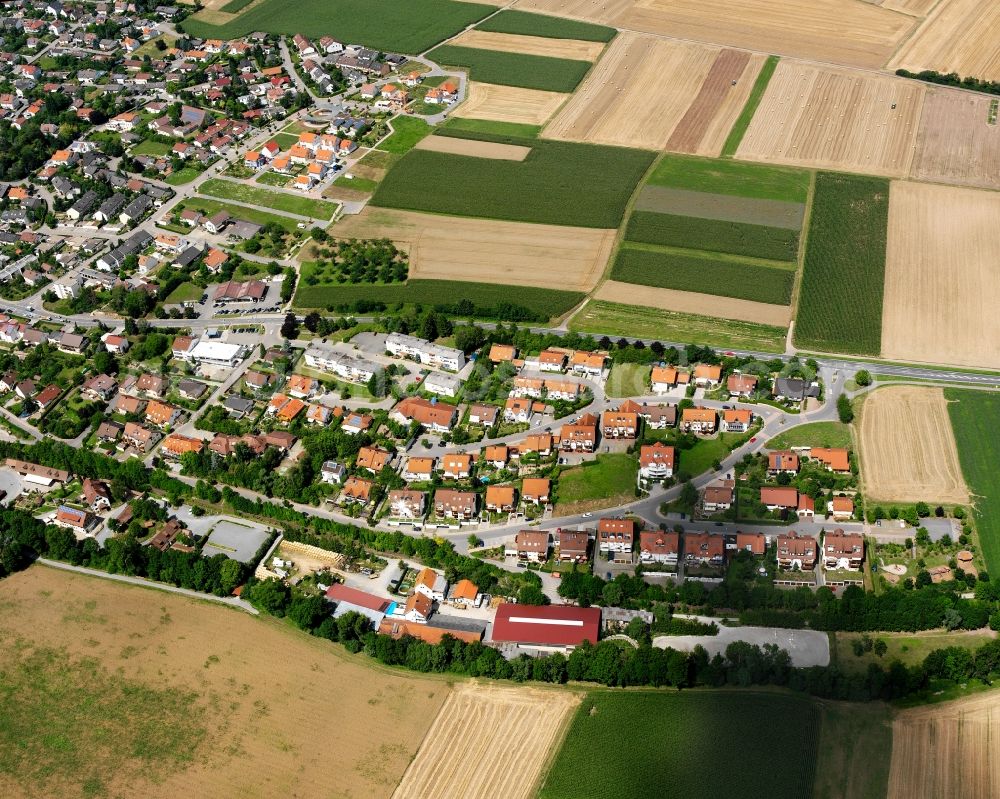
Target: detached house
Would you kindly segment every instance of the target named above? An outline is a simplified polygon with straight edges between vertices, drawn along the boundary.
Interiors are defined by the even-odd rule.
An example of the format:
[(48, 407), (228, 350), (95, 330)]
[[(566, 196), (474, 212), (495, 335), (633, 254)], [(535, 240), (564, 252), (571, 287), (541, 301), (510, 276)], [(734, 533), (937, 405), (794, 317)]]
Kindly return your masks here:
[(536, 562), (543, 562), (547, 560), (550, 546), (550, 534), (546, 531), (539, 531), (523, 530), (516, 534), (513, 542), (505, 545), (505, 557), (516, 557), (519, 561)]
[(715, 410), (710, 408), (687, 408), (683, 410), (681, 416), (680, 429), (684, 432), (690, 432), (706, 434), (714, 433), (717, 425), (717, 414)]
[(666, 445), (662, 442), (656, 442), (651, 445), (644, 445), (640, 448), (639, 469), (639, 476), (646, 480), (663, 480), (671, 477), (674, 472), (676, 456), (674, 447)]

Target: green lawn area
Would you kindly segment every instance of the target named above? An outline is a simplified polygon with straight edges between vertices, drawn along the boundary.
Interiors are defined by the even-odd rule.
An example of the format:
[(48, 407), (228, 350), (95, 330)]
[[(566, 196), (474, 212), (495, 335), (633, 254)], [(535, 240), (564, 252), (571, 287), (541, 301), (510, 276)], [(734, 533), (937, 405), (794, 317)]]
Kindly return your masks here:
[(220, 211), (225, 211), (235, 218), (253, 222), (263, 225), (271, 223), (276, 223), (290, 233), (297, 230), (297, 220), (291, 217), (274, 214), (254, 208), (234, 205), (206, 197), (198, 196), (181, 202), (176, 207), (178, 212), (190, 208), (194, 209), (207, 216), (211, 216)]
[(880, 658), (872, 651), (863, 653), (860, 657), (855, 655), (852, 649), (852, 641), (861, 638), (862, 633), (839, 632), (835, 634), (836, 650), (832, 654), (836, 664), (843, 671), (864, 673), (873, 662), (886, 666), (896, 659), (909, 666), (921, 664), (926, 656), (936, 649), (955, 647), (973, 650), (994, 639), (996, 634), (986, 630), (969, 631), (905, 633), (868, 633), (872, 639), (882, 639), (888, 646), (886, 654)]
[(753, 198), (805, 203), (808, 197), (811, 172), (793, 168), (763, 165), (727, 159), (710, 159), (691, 156), (667, 154), (659, 162), (648, 180), (647, 184), (702, 192), (724, 194)]
[(134, 146), (131, 151), (132, 155), (142, 155), (156, 157), (168, 154), (172, 150), (172, 145), (156, 141), (150, 139), (146, 139)]
[(266, 185), (282, 187), (291, 182), (292, 178), (290, 175), (285, 175), (269, 171), (264, 171), (257, 177), (256, 182)]
[[(158, 49), (156, 45), (157, 41), (163, 41), (167, 48), (171, 47), (175, 44), (176, 39), (165, 35), (156, 37), (145, 42), (133, 53), (131, 57), (141, 59), (147, 55), (154, 59), (161, 57), (163, 52)], [(240, 0), (234, 0), (235, 3)]]
[(191, 302), (199, 300), (205, 290), (191, 282), (185, 282), (176, 287), (165, 299), (165, 303), (174, 303)]
[(607, 396), (619, 398), (642, 396), (650, 394), (650, 386), (649, 381), (651, 370), (651, 366), (643, 364), (620, 363), (613, 366), (607, 381), (605, 389)]
[(237, 39), (255, 31), (287, 35), (306, 33), (315, 40), (327, 34), (341, 41), (362, 44), (377, 50), (414, 54), (423, 52), (495, 11), (495, 6), (452, 0), (421, 0), (420, 4), (405, 0), (381, 0), (374, 5), (364, 0), (300, 0), (291, 6), (284, 0), (263, 0), (261, 4), (249, 9), (224, 25), (207, 24), (194, 16), (182, 21), (181, 26), (188, 34), (200, 38)]
[(974, 513), (983, 556), (990, 574), (1000, 573), (1000, 470), (996, 467), (1000, 459), (1000, 437), (995, 433), (1000, 422), (1000, 395), (988, 392), (947, 388), (945, 394), (964, 476), (974, 498)]
[(438, 134), (531, 147), (531, 151), (523, 161), (468, 157), (424, 150), (411, 150), (382, 180), (372, 200), (374, 205), (456, 215), (600, 228), (618, 228), (633, 191), (653, 159), (653, 153), (639, 150), (555, 141), (498, 136), (446, 128)]
[(427, 54), (430, 59), (443, 66), (468, 68), (470, 79), (481, 82), (555, 92), (573, 92), (592, 66), (590, 62), (519, 53), (480, 49), (451, 45), (441, 45)]
[(356, 176), (348, 177), (342, 175), (335, 180), (332, 185), (336, 187), (351, 189), (361, 192), (373, 193), (378, 184), (376, 181), (366, 178)]
[(592, 300), (568, 322), (570, 330), (614, 337), (626, 336), (668, 342), (697, 344), (728, 349), (736, 349), (764, 352), (782, 353), (785, 349), (786, 329), (754, 323), (723, 319), (663, 310), (639, 305), (628, 305), (598, 300)]
[(272, 137), (278, 144), (282, 151), (287, 151), (298, 142), (298, 135), (290, 132), (278, 132)]
[(639, 691), (594, 691), (584, 699), (573, 718), (567, 736), (540, 790), (539, 799), (606, 799), (610, 797), (657, 797), (661, 799), (719, 799), (723, 797), (802, 799), (812, 795), (821, 725), (817, 704), (805, 696), (774, 692), (718, 691), (657, 692)]
[(390, 123), (393, 129), (393, 133), (377, 145), (377, 149), (396, 154), (403, 154), (409, 152), (415, 144), (432, 132), (432, 128), (424, 120), (416, 118), (403, 116), (396, 116)]
[(514, 10), (504, 9), (477, 26), (478, 30), (501, 33), (602, 42), (610, 42), (618, 32), (615, 28), (551, 16)]
[(251, 185), (214, 178), (206, 181), (199, 186), (199, 192), (214, 197), (246, 203), (315, 219), (328, 220), (332, 218), (338, 207), (337, 203), (306, 197), (284, 192), (277, 192)]
[(732, 157), (736, 152), (756, 111), (779, 61), (778, 56), (769, 56), (765, 62), (757, 78), (745, 105), (728, 136), (721, 152), (723, 157)]
[(797, 346), (837, 353), (878, 355), (881, 347), (881, 329), (890, 181), (880, 178), (820, 172), (817, 176), (794, 333)]
[(886, 799), (892, 744), (891, 716), (885, 704), (879, 702), (855, 703), (828, 701), (815, 703), (820, 715), (820, 731), (815, 773), (815, 782), (811, 796), (815, 799)]
[(168, 175), (164, 180), (167, 184), (174, 186), (183, 185), (192, 181), (202, 174), (201, 170), (191, 167), (184, 167), (179, 170)]
[(587, 510), (614, 506), (633, 499), (637, 472), (637, 461), (634, 456), (622, 453), (598, 455), (596, 460), (586, 462), (582, 465), (566, 469), (559, 474), (556, 490), (557, 503), (554, 515), (566, 515)]
[(839, 422), (814, 422), (793, 427), (776, 436), (766, 443), (769, 449), (786, 449), (799, 446), (840, 447), (851, 447), (853, 442), (850, 426)]
[(538, 125), (459, 117), (451, 117), (439, 127), (446, 129), (455, 129), (501, 136), (510, 136), (524, 138), (537, 138), (542, 128)]
[(722, 461), (732, 450), (746, 442), (754, 433), (721, 433), (713, 438), (699, 439), (695, 446), (689, 449), (681, 450), (678, 454), (678, 472), (692, 478), (710, 470), (716, 461)]

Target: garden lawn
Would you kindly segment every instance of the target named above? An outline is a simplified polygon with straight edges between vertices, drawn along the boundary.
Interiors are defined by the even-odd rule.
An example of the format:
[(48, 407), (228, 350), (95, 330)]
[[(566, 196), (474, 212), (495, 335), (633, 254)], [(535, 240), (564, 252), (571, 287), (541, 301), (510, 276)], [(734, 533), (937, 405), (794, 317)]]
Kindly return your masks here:
[(289, 175), (285, 175), (269, 171), (264, 171), (257, 177), (256, 182), (266, 185), (282, 187), (288, 185), (293, 178)]
[(1000, 439), (996, 432), (1000, 423), (1000, 395), (985, 392), (945, 388), (945, 396), (949, 403), (948, 408), (964, 477), (974, 497), (974, 513), (983, 555), (988, 571), (992, 574), (1000, 573), (1000, 470), (996, 467), (1000, 459)]
[(716, 461), (722, 461), (732, 450), (746, 442), (755, 434), (750, 432), (747, 433), (721, 433), (713, 438), (699, 439), (697, 443), (689, 449), (680, 450), (678, 454), (678, 474), (684, 474), (689, 478), (693, 478), (710, 470)]
[(851, 428), (847, 425), (839, 422), (815, 422), (796, 426), (784, 431), (767, 442), (767, 448), (772, 449), (787, 449), (800, 446), (812, 446), (832, 448), (845, 447), (850, 448), (852, 444)]
[(411, 150), (382, 180), (372, 200), (374, 205), (445, 214), (586, 227), (615, 228), (619, 226), (632, 193), (653, 159), (653, 153), (640, 150), (492, 135), (448, 128), (440, 134), (530, 147), (531, 151), (523, 161), (518, 161), (462, 156), (424, 150)]
[(202, 288), (191, 282), (184, 282), (178, 286), (166, 297), (165, 302), (169, 304), (173, 303), (192, 302), (199, 300), (204, 292)]
[(135, 145), (131, 150), (131, 154), (135, 156), (141, 155), (157, 157), (166, 155), (172, 151), (172, 145), (149, 139), (146, 139)]
[(647, 364), (619, 363), (614, 364), (606, 383), (605, 392), (608, 397), (622, 398), (644, 396), (650, 394), (650, 382), (651, 366)]
[(606, 454), (597, 456), (596, 460), (586, 462), (582, 465), (566, 469), (559, 474), (556, 489), (555, 516), (568, 515), (587, 510), (614, 506), (634, 499), (634, 492), (636, 484), (637, 464), (635, 457), (627, 454)]
[(377, 145), (377, 149), (397, 154), (402, 154), (411, 150), (416, 143), (431, 133), (432, 129), (424, 120), (411, 117), (399, 116), (390, 121), (393, 129), (393, 133)]
[(298, 142), (298, 135), (290, 132), (278, 132), (272, 137), (277, 143), (282, 151), (287, 151)]
[(591, 62), (526, 54), (471, 48), (452, 45), (443, 45), (429, 52), (427, 57), (441, 65), (468, 69), (470, 79), (479, 82), (555, 92), (572, 93), (591, 67)]
[(795, 327), (795, 341), (797, 345), (835, 353), (878, 355), (880, 351), (889, 196), (889, 183), (887, 179), (820, 172), (817, 176)]
[(200, 193), (226, 200), (232, 200), (285, 212), (303, 217), (327, 220), (332, 218), (338, 207), (337, 203), (282, 192), (278, 192), (246, 184), (213, 178), (206, 181), (199, 186)]
[(183, 185), (192, 181), (202, 174), (202, 171), (192, 167), (184, 167), (172, 173), (164, 178), (164, 182), (173, 186)]
[(198, 196), (181, 202), (175, 207), (178, 212), (191, 208), (206, 216), (211, 216), (220, 211), (226, 211), (231, 217), (257, 223), (263, 226), (274, 222), (290, 233), (297, 229), (297, 220), (291, 217), (274, 214), (254, 208), (234, 205), (206, 197)]
[(286, 35), (306, 32), (313, 40), (329, 34), (339, 41), (359, 43), (378, 50), (413, 54), (422, 53), (488, 15), (496, 6), (453, 0), (381, 0), (376, 4), (360, 0), (299, 0), (292, 5), (285, 0), (263, 0), (261, 4), (246, 11), (225, 25), (213, 25), (198, 20), (196, 14), (180, 24), (187, 33), (198, 38), (237, 39), (255, 31)]
[(784, 352), (787, 331), (783, 328), (755, 323), (724, 319), (670, 311), (638, 305), (628, 305), (596, 300), (592, 300), (568, 322), (570, 330), (614, 337), (624, 336), (684, 344), (689, 343), (721, 348), (780, 353)]
[(514, 10), (504, 9), (477, 26), (478, 30), (500, 33), (601, 42), (610, 42), (618, 32), (615, 28), (556, 17)]
[(624, 237), (630, 241), (753, 257), (757, 258), (792, 262), (797, 259), (799, 237), (797, 231), (784, 228), (637, 210), (630, 217)]
[(747, 130), (779, 61), (779, 56), (769, 56), (765, 62), (757, 78), (745, 105), (729, 134), (725, 142), (721, 153), (722, 157), (732, 157), (736, 152)]
[(566, 738), (540, 790), (540, 799), (604, 799), (608, 797), (660, 797), (664, 799), (717, 799), (721, 797), (766, 797), (770, 799), (801, 799), (812, 795), (820, 730), (820, 717), (816, 703), (804, 696), (743, 690), (672, 692), (630, 691), (626, 692), (594, 691), (584, 700), (576, 712)]
[(803, 203), (807, 201), (811, 174), (804, 170), (785, 167), (761, 165), (747, 162), (668, 154), (661, 159), (647, 181), (651, 185), (752, 198), (777, 200)]

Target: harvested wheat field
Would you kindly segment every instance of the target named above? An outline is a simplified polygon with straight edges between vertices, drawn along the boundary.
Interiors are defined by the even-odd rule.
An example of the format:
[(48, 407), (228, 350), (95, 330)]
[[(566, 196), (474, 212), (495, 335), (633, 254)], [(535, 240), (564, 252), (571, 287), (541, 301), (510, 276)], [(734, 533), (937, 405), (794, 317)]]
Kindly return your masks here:
[(397, 799), (528, 799), (534, 797), (545, 768), (554, 755), (569, 723), (571, 714), (581, 700), (582, 694), (560, 689), (514, 688), (466, 683), (455, 688), (437, 717), (393, 796)]
[(997, 255), (1000, 250), (1000, 194), (972, 189), (906, 182), (893, 182), (890, 193), (882, 330), (882, 357), (970, 367), (1000, 368), (1000, 313), (1000, 288)]
[(222, 10), (232, 0), (201, 0), (202, 8), (192, 16), (192, 19), (204, 23), (216, 25), (223, 25), (233, 21), (241, 14), (260, 4), (265, 0), (254, 0), (234, 13), (226, 12)]
[(991, 104), (997, 100), (986, 95), (951, 89), (929, 88), (925, 95), (911, 177), (926, 180), (987, 188), (1000, 189), (1000, 125), (988, 123)]
[(892, 386), (872, 391), (864, 400), (859, 427), (860, 467), (867, 497), (874, 500), (905, 502), (930, 501), (945, 503), (968, 504), (969, 496), (960, 467), (957, 450), (943, 389), (931, 387)]
[(593, 42), (569, 39), (560, 39), (472, 30), (468, 30), (448, 41), (449, 45), (506, 52), (510, 52), (583, 61), (594, 61), (599, 57), (605, 46), (604, 42)]
[(410, 255), (410, 279), (440, 279), (533, 286), (571, 291), (590, 291), (602, 275), (613, 248), (616, 231), (458, 217), (374, 208), (369, 205), (357, 216), (346, 216), (331, 230), (337, 237), (360, 238), (389, 238)]
[(888, 64), (891, 69), (905, 68), (915, 72), (926, 69), (944, 73), (955, 72), (964, 77), (969, 76), (993, 81), (1000, 80), (1000, 40), (996, 37), (1000, 27), (1000, 4), (993, 0), (941, 0), (912, 36), (901, 48)]
[(455, 110), (451, 112), (450, 116), (492, 120), (533, 125), (544, 125), (570, 95), (560, 93), (482, 83), (469, 81), (467, 99)]
[(982, 799), (995, 796), (1000, 785), (1000, 693), (993, 690), (963, 699), (900, 711), (893, 722), (893, 745), (887, 799)]
[[(763, 57), (691, 43), (665, 40), (643, 34), (621, 33), (582, 85), (547, 128), (544, 135), (549, 138), (654, 149), (668, 148), (690, 153), (717, 155), (742, 108), (764, 61)], [(664, 74), (676, 77), (665, 81)]]
[(875, 3), (884, 9), (895, 11), (913, 16), (923, 18), (942, 0), (881, 0), (883, 1)]
[(750, 322), (787, 328), (791, 317), (790, 307), (720, 296), (646, 286), (610, 280), (602, 284), (594, 295), (595, 299), (618, 303), (643, 306), (684, 313)]
[(891, 76), (828, 68), (783, 59), (778, 65), (755, 115), (737, 151), (736, 157), (748, 160), (855, 172), (893, 177), (906, 177), (910, 170), (924, 90), (923, 84)]
[(423, 138), (415, 145), (415, 149), (419, 149), (448, 154), (498, 160), (523, 161), (531, 151), (530, 147), (470, 139), (464, 139), (437, 135), (433, 135)]
[(519, 0), (514, 6), (519, 9), (576, 18), (615, 26), (623, 29), (859, 67), (880, 68), (890, 57), (898, 45), (918, 22), (911, 17), (858, 0), (790, 0), (784, 3), (764, 0), (665, 0)]
[(275, 619), (258, 618), (217, 604), (38, 565), (0, 582), (0, 669), (4, 674), (6, 723), (0, 725), (0, 794), (7, 798), (49, 796), (163, 797), (238, 796), (245, 797), (390, 796), (450, 690), (446, 683), (370, 666), (368, 661), (326, 641), (306, 635)]

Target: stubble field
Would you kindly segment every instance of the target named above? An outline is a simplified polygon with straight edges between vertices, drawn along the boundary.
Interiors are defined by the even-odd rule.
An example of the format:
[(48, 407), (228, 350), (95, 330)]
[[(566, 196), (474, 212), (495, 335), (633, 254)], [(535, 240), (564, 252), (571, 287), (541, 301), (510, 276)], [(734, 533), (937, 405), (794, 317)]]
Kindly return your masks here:
[(429, 797), (436, 799), (469, 799), (473, 797), (503, 797), (507, 799), (528, 799), (534, 796), (543, 773), (565, 731), (572, 712), (583, 696), (571, 691), (504, 687), (466, 683), (455, 689), (433, 723), (416, 756), (393, 795), (394, 799)]
[(416, 143), (415, 149), (447, 154), (492, 159), (521, 162), (532, 152), (530, 147), (469, 139), (444, 136), (429, 136)]
[(639, 304), (643, 306), (688, 314), (696, 314), (781, 327), (787, 327), (790, 320), (790, 308), (786, 305), (779, 305), (695, 292), (648, 286), (610, 280), (603, 283), (595, 294), (595, 299), (624, 304)]
[(893, 745), (887, 799), (936, 799), (943, 796), (952, 799), (976, 799), (994, 795), (1000, 782), (1000, 696), (995, 690), (960, 700), (905, 710), (898, 714), (893, 723)]
[(1000, 283), (996, 275), (997, 254), (1000, 250), (1000, 195), (979, 190), (896, 181), (891, 186), (882, 331), (882, 355), (886, 358), (975, 367), (1000, 368), (1000, 317), (996, 312), (1000, 298)]
[(0, 664), (5, 723), (0, 724), (0, 794), (11, 799), (43, 796), (172, 797), (181, 796), (390, 796), (449, 691), (446, 683), (371, 668), (329, 643), (308, 637), (275, 620), (257, 618), (210, 603), (39, 566), (0, 581)]
[(994, 0), (942, 0), (887, 65), (892, 69), (905, 68), (914, 71), (929, 69), (944, 73), (955, 72), (964, 77), (969, 76), (989, 80), (1000, 80), (1000, 50), (997, 46), (996, 36), (1000, 25), (1000, 5)]
[(895, 77), (828, 68), (784, 60), (779, 63), (755, 115), (736, 153), (736, 157), (750, 160), (904, 178), (910, 171), (924, 91), (923, 84)]
[(595, 61), (604, 48), (604, 43), (559, 38), (555, 39), (536, 36), (481, 31), (472, 29), (464, 32), (450, 41), (452, 45), (481, 49), (502, 51), (576, 60)]
[(859, 427), (861, 472), (867, 496), (873, 500), (908, 502), (932, 502), (968, 504), (969, 496), (959, 463), (958, 452), (943, 391), (939, 387), (891, 386), (874, 391), (867, 395), (863, 405)]
[(466, 99), (450, 116), (454, 118), (471, 118), (532, 125), (544, 125), (570, 95), (556, 92), (551, 92), (470, 81), (468, 85), (468, 94)]

